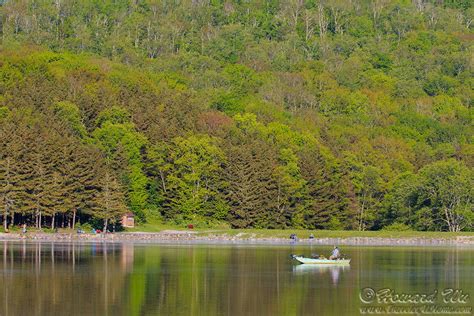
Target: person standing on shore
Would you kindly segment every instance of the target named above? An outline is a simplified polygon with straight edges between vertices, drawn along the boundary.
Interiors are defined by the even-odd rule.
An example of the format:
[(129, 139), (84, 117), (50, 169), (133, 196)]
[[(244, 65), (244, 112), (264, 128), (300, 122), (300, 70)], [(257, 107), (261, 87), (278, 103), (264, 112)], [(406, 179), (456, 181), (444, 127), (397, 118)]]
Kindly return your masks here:
[(25, 235), (27, 231), (27, 227), (25, 222), (22, 226), (22, 234)]

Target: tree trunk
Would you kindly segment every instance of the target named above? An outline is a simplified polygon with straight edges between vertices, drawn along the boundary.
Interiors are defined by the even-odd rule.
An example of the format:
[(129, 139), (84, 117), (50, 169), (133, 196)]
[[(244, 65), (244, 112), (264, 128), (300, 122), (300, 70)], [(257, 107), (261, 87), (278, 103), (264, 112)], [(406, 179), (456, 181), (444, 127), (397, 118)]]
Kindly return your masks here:
[(42, 228), (42, 215), (40, 210), (39, 215), (39, 222), (38, 220), (39, 226), (38, 227), (40, 231)]
[(9, 207), (5, 206), (4, 215), (3, 217), (4, 231), (7, 231), (8, 227), (8, 208)]
[(55, 214), (53, 214), (52, 217), (51, 227), (54, 231), (55, 227)]
[(76, 215), (76, 209), (74, 209), (73, 212), (72, 228), (74, 231), (75, 227)]
[(105, 219), (104, 222), (104, 226), (103, 230), (104, 234), (107, 233), (108, 219)]
[(163, 172), (160, 169), (160, 176), (162, 184), (163, 190), (166, 194), (167, 190), (165, 180)]

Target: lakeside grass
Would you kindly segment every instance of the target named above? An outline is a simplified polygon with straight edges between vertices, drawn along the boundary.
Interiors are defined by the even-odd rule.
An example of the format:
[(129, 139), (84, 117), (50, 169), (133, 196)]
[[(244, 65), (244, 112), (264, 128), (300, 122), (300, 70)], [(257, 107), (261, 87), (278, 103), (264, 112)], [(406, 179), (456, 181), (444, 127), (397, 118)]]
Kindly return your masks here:
[(317, 238), (339, 238), (362, 237), (387, 238), (441, 238), (446, 239), (455, 238), (461, 236), (470, 237), (474, 237), (474, 232), (462, 232), (410, 231), (388, 231), (384, 230), (376, 231), (351, 231), (329, 230), (313, 230), (291, 229), (256, 229), (204, 228), (197, 227), (191, 230), (181, 226), (163, 223), (146, 223), (131, 229), (127, 229), (128, 232), (158, 232), (168, 230), (193, 231), (200, 236), (238, 236), (244, 238), (289, 238), (290, 234), (296, 234), (298, 238), (307, 238), (312, 234)]
[[(213, 236), (248, 238), (280, 238), (287, 239), (292, 234), (296, 234), (299, 239), (307, 239), (312, 233), (315, 238), (345, 238), (362, 237), (385, 238), (425, 238), (448, 239), (459, 237), (474, 237), (474, 232), (452, 232), (420, 231), (390, 231), (382, 230), (378, 231), (316, 230), (290, 229), (233, 229), (225, 227), (207, 228), (209, 227), (196, 227), (193, 229), (187, 229), (186, 227), (170, 223), (156, 222), (138, 225), (134, 228), (127, 228), (124, 232), (133, 232), (156, 233), (168, 230), (175, 231), (186, 231), (193, 232), (200, 237)], [(53, 230), (46, 228), (39, 230), (29, 227), (27, 233), (53, 233)], [(75, 230), (64, 228), (59, 228), (57, 233), (75, 233)], [(21, 233), (21, 228), (15, 227), (9, 231), (15, 233)]]
[(229, 229), (227, 230), (216, 230), (199, 232), (202, 234), (209, 234), (219, 235), (224, 234), (230, 236), (234, 236), (240, 234), (240, 236), (252, 236), (255, 238), (289, 238), (290, 234), (296, 234), (300, 238), (308, 238), (312, 233), (315, 238), (339, 238), (362, 237), (395, 238), (454, 238), (461, 236), (474, 237), (474, 232), (461, 232), (457, 233), (447, 232), (430, 232), (408, 231), (341, 231), (319, 230), (282, 230), (260, 229)]

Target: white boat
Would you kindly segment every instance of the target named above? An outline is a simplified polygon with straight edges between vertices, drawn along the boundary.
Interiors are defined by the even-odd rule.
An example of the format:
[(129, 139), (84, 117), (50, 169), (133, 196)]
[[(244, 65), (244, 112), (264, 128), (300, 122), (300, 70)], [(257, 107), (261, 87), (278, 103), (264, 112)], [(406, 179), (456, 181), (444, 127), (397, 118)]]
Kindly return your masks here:
[(352, 259), (343, 259), (345, 258), (339, 259), (332, 259), (334, 260), (323, 258), (310, 258), (302, 256), (295, 255), (291, 255), (292, 258), (299, 262), (303, 264), (307, 264), (328, 265), (349, 265), (351, 260)]

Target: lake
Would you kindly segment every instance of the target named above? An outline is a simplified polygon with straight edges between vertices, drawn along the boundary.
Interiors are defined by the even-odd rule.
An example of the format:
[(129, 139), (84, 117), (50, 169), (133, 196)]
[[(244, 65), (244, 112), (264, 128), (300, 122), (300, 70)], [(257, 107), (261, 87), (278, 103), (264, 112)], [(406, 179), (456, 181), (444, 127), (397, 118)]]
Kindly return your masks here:
[[(358, 315), (368, 312), (368, 308), (388, 308), (389, 305), (407, 307), (437, 306), (453, 308), (472, 308), (474, 291), (474, 248), (412, 247), (342, 247), (342, 252), (352, 258), (350, 267), (297, 265), (288, 255), (319, 253), (328, 256), (331, 248), (318, 246), (220, 245), (192, 244), (88, 243), (14, 242), (0, 241), (0, 315), (238, 315)], [(376, 302), (372, 288), (380, 299), (383, 289), (392, 289), (392, 301), (399, 294), (431, 294), (435, 301), (428, 304), (400, 302)], [(387, 310), (382, 309), (382, 314), (387, 314)]]

